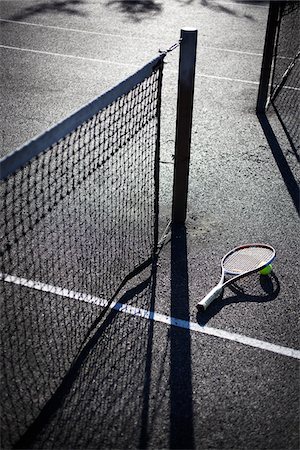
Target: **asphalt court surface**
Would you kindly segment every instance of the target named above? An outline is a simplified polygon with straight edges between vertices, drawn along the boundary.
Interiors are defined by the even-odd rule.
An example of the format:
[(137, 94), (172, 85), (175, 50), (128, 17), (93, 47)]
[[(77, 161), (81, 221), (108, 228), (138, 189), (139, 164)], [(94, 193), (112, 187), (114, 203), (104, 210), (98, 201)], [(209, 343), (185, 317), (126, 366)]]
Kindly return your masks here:
[[(287, 179), (263, 132), (255, 111), (268, 8), (266, 2), (204, 1), (93, 2), (77, 0), (50, 2), (0, 2), (2, 101), (1, 155), (6, 154), (119, 81), (178, 39), (181, 26), (195, 26), (198, 30), (198, 45), (190, 178), (188, 219), (185, 227), (175, 229), (159, 256), (156, 274), (148, 273), (132, 282), (121, 302), (148, 311), (152, 309), (166, 318), (171, 317), (199, 325), (198, 331), (168, 325), (161, 320), (139, 317), (139, 309), (128, 313), (112, 310), (105, 319), (88, 348), (87, 357), (63, 385), (61, 404), (47, 403), (49, 416), (33, 429), (35, 438), (29, 442), (32, 448), (185, 448), (295, 449), (299, 447), (299, 366), (296, 352), (289, 356), (280, 354), (278, 348), (299, 349), (297, 315), (299, 295), (299, 219), (295, 197)], [(270, 242), (278, 252), (271, 278), (250, 277), (231, 289), (202, 316), (197, 315), (195, 304), (218, 281), (220, 258), (232, 247), (248, 241)], [(169, 220), (171, 203), (177, 80), (178, 49), (167, 57), (163, 82), (161, 148), (160, 227), (161, 233)], [(290, 171), (297, 181), (299, 171), (296, 159), (276, 118), (272, 116), (270, 120)], [(40, 401), (21, 405), (25, 417), (29, 410), (37, 412), (48, 399), (40, 393)], [(221, 336), (204, 334), (203, 325), (229, 334)], [(24, 424), (14, 432), (18, 439), (25, 430)], [(58, 370), (62, 378), (67, 365), (62, 363)], [(243, 345), (237, 336), (245, 337)]]

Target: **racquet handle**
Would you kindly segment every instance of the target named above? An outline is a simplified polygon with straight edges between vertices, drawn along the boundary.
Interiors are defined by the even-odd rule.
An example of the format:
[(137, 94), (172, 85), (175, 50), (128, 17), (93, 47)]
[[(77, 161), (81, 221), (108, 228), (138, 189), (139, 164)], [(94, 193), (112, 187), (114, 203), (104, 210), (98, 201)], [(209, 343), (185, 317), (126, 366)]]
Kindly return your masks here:
[(217, 298), (220, 296), (223, 290), (223, 285), (218, 285), (212, 289), (197, 305), (198, 312), (205, 311), (210, 304)]

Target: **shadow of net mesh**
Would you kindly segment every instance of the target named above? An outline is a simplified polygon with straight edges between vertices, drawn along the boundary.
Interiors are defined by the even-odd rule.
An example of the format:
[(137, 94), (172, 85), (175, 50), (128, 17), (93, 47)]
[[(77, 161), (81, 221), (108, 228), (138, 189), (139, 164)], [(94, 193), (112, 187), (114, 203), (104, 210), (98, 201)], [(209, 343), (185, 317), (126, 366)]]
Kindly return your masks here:
[(137, 83), (129, 92), (120, 96), (75, 129), (1, 182), (1, 324), (1, 401), (2, 411), (1, 428), (2, 446), (9, 449), (21, 438), (57, 389), (88, 336), (101, 311), (101, 299), (110, 300), (128, 276), (153, 257), (157, 239), (158, 164), (160, 100), (162, 60), (153, 69), (151, 74)]
[(300, 94), (300, 3), (297, 1), (282, 2), (279, 11), (279, 15), (277, 29), (277, 34), (274, 51), (273, 68), (273, 72), (271, 82), (270, 100), (274, 108), (295, 153), (298, 154), (299, 150), (299, 116)]
[[(34, 424), (34, 428), (17, 443), (17, 447), (42, 449), (83, 448), (144, 448), (148, 438), (148, 420), (147, 416), (151, 373), (150, 373), (152, 349), (153, 322), (135, 317), (129, 314), (121, 314), (114, 310), (105, 319), (89, 343), (86, 351), (82, 354), (80, 362), (64, 379), (56, 396), (52, 397), (45, 408), (47, 417)], [(150, 278), (134, 288), (126, 297), (120, 300), (129, 304), (150, 308), (154, 297), (154, 279)]]

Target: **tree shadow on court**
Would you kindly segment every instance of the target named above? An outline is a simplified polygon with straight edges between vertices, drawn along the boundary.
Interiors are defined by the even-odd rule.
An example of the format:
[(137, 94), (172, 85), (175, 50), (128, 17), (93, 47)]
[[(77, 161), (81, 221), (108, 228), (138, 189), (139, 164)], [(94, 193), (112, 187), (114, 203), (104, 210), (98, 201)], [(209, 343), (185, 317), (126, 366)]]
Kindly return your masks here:
[(156, 274), (155, 263), (153, 263), (151, 274), (137, 285), (127, 290), (121, 297), (114, 310), (108, 310), (99, 318), (92, 334), (84, 345), (57, 389), (41, 409), (40, 413), (15, 444), (13, 448), (126, 448), (133, 447), (146, 449), (148, 440), (148, 419), (153, 333), (153, 321), (137, 318), (133, 315), (119, 312), (121, 308), (139, 307), (153, 312), (155, 300)]
[(197, 320), (200, 325), (204, 325), (209, 322), (210, 319), (216, 315), (226, 306), (232, 304), (245, 302), (248, 303), (252, 302), (255, 303), (264, 303), (274, 301), (277, 297), (280, 291), (280, 284), (276, 275), (273, 271), (269, 276), (265, 276), (254, 274), (248, 277), (238, 281), (225, 289), (231, 290), (234, 295), (226, 298), (221, 296), (212, 303), (209, 306), (206, 311), (197, 314)]
[[(169, 448), (191, 449), (195, 448), (194, 436), (193, 413), (193, 396), (192, 381), (191, 358), (191, 338), (189, 330), (171, 327), (170, 332), (170, 356), (171, 360), (170, 377), (170, 399), (171, 403), (170, 418), (170, 433)], [(187, 246), (186, 229), (184, 225), (173, 225), (172, 229), (171, 246), (171, 317), (174, 317), (189, 321), (190, 317), (189, 308), (189, 288), (187, 254)]]
[[(176, 0), (183, 5), (196, 5), (198, 4), (207, 8), (212, 11), (219, 13), (224, 13), (232, 16), (233, 17), (243, 17), (250, 20), (254, 21), (255, 20), (253, 16), (249, 14), (246, 14), (238, 10), (236, 10), (232, 4), (228, 5), (225, 5), (224, 2), (220, 1), (221, 2), (216, 1), (212, 2), (209, 0)], [(237, 5), (240, 2), (236, 1)]]
[(83, 0), (56, 0), (49, 2), (39, 2), (33, 5), (23, 8), (20, 12), (9, 17), (10, 20), (22, 20), (42, 14), (54, 13), (80, 16), (84, 16), (87, 14), (77, 8), (85, 4)]
[(265, 112), (261, 113), (257, 111), (257, 116), (276, 163), (292, 200), (298, 215), (300, 214), (300, 206), (299, 185), (289, 164), (277, 137), (273, 128)]
[(119, 12), (126, 15), (129, 19), (135, 22), (140, 22), (146, 18), (150, 16), (156, 16), (162, 12), (162, 3), (160, 3), (155, 0), (108, 0), (106, 4), (108, 7), (115, 8)]

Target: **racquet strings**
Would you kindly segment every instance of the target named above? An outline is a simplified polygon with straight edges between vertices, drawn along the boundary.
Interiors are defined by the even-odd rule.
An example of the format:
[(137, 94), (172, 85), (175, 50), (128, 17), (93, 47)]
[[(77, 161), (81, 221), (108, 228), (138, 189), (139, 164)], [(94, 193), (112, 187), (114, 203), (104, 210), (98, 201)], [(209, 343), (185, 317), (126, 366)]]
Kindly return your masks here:
[(274, 254), (273, 249), (266, 247), (254, 246), (250, 246), (245, 248), (240, 248), (226, 256), (222, 262), (222, 265), (225, 271), (226, 272), (232, 274), (239, 274), (251, 271), (256, 269), (264, 265), (273, 258)]

